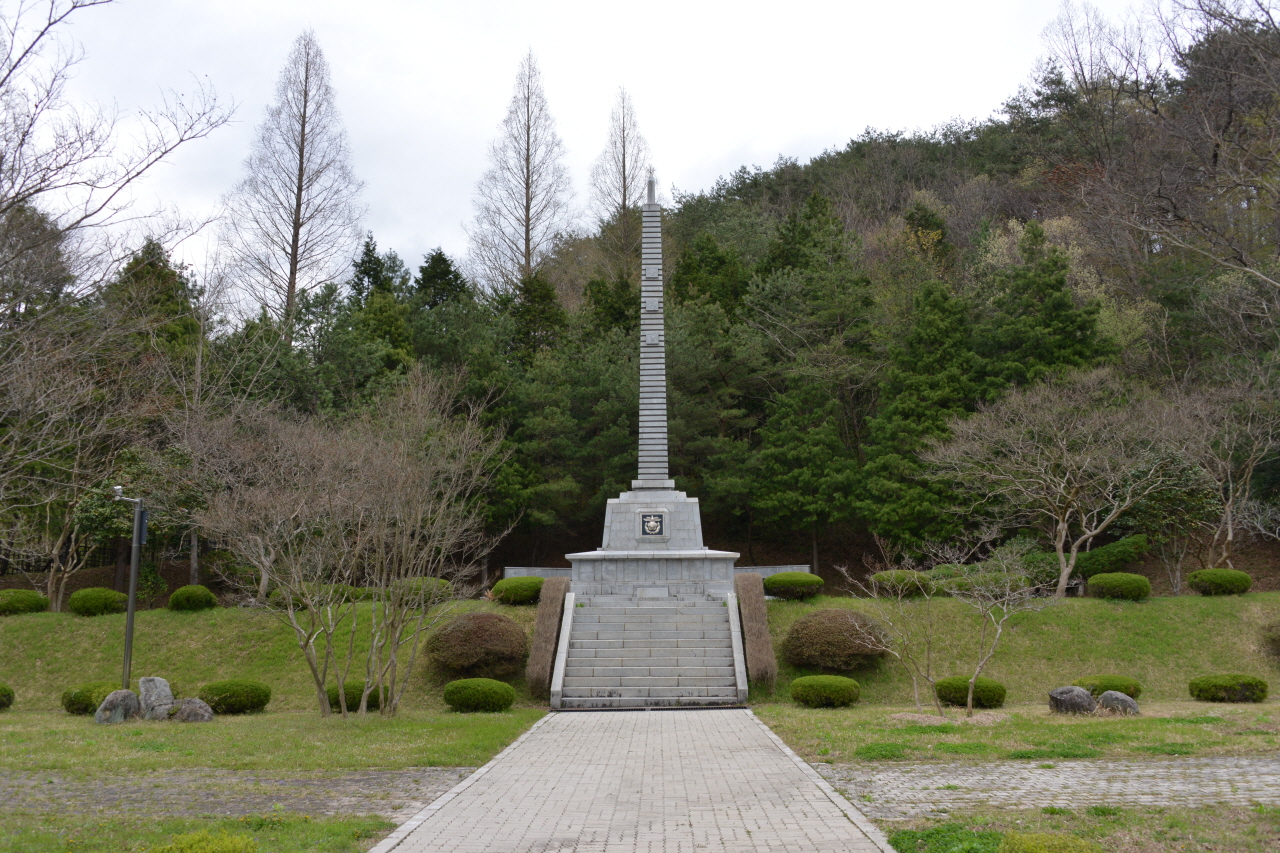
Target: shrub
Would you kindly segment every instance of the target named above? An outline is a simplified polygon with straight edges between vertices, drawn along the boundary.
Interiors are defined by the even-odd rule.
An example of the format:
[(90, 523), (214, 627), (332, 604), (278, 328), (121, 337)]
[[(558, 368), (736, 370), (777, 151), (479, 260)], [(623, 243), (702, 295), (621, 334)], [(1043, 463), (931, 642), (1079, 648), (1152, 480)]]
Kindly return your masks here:
[(873, 574), (870, 579), (872, 587), (878, 597), (917, 597), (932, 593), (932, 582), (929, 575), (923, 572), (907, 570), (888, 570)]
[(1060, 573), (1059, 558), (1055, 552), (1034, 552), (1024, 555), (1022, 560), (1031, 582), (1039, 586), (1044, 586), (1056, 583)]
[(14, 691), (4, 683), (0, 683), (0, 711), (6, 710), (13, 705), (15, 696)]
[(75, 715), (90, 715), (94, 714), (105, 698), (113, 691), (120, 688), (121, 681), (101, 681), (90, 683), (64, 691), (61, 697), (61, 704), (67, 713)]
[(777, 598), (794, 600), (814, 597), (822, 591), (824, 584), (823, 580), (815, 574), (803, 572), (781, 572), (762, 579), (766, 595)]
[(108, 614), (121, 613), (126, 610), (128, 600), (126, 595), (107, 588), (86, 588), (74, 592), (67, 601), (67, 608), (74, 614), (86, 617), (90, 617)]
[(1093, 842), (1073, 835), (1054, 833), (1033, 833), (1025, 834), (1010, 831), (1002, 840), (999, 849), (999, 853), (1102, 853), (1102, 848)]
[(242, 714), (262, 711), (270, 701), (272, 691), (267, 685), (249, 680), (233, 679), (206, 684), (198, 693), (198, 698), (207, 703), (216, 714)]
[(859, 684), (852, 679), (832, 675), (805, 676), (793, 680), (790, 686), (790, 697), (799, 704), (808, 707), (844, 707), (857, 701), (860, 694)]
[(1149, 580), (1143, 576), (1129, 573), (1118, 572), (1098, 574), (1091, 577), (1088, 582), (1088, 591), (1091, 596), (1101, 598), (1135, 601), (1142, 601), (1150, 596), (1151, 588)]
[(206, 831), (175, 835), (169, 843), (153, 849), (153, 853), (256, 853), (259, 849), (258, 842), (250, 835), (233, 835), (223, 832), (216, 835)]
[(452, 619), (428, 638), (427, 649), (434, 663), (446, 673), (476, 677), (493, 677), (514, 674), (522, 668), (528, 649), (528, 641), (524, 629), (509, 617), (491, 613), (467, 613)]
[(932, 568), (927, 574), (932, 581), (952, 579), (962, 577), (965, 573), (962, 566), (955, 564), (940, 564)]
[(218, 606), (217, 597), (203, 585), (187, 585), (175, 590), (170, 596), (167, 607), (171, 610), (189, 612), (213, 608)]
[(979, 570), (959, 577), (937, 582), (943, 593), (962, 596), (968, 593), (973, 593), (984, 588), (994, 591), (1004, 590), (1010, 588), (1031, 587), (1032, 581), (1025, 576), (1009, 576), (1002, 573), (990, 572)]
[(471, 678), (451, 682), (444, 688), (443, 695), (444, 701), (456, 712), (499, 712), (507, 710), (514, 703), (516, 696), (515, 689), (506, 683), (486, 678)]
[(1073, 686), (1083, 687), (1089, 691), (1095, 700), (1103, 693), (1110, 690), (1124, 694), (1135, 700), (1139, 698), (1141, 693), (1141, 685), (1137, 680), (1129, 677), (1109, 675), (1103, 675), (1083, 678), (1073, 683)]
[(511, 577), (498, 581), (492, 589), (492, 596), (494, 600), (507, 605), (524, 605), (537, 603), (545, 579), (538, 577)]
[(45, 612), (49, 606), (49, 600), (34, 590), (10, 589), (8, 590), (0, 590), (0, 616), (16, 615), (26, 613)]
[(1208, 596), (1242, 594), (1248, 592), (1252, 584), (1252, 578), (1245, 572), (1231, 569), (1218, 569), (1201, 570), (1188, 574), (1187, 581), (1189, 586), (1202, 595)]
[(1205, 675), (1189, 681), (1189, 691), (1192, 698), (1204, 701), (1240, 703), (1249, 702), (1263, 702), (1268, 696), (1268, 683), (1259, 678), (1240, 674)]
[(784, 660), (796, 667), (840, 671), (847, 671), (867, 665), (884, 654), (887, 641), (885, 629), (877, 620), (861, 612), (849, 609), (829, 609), (814, 611), (801, 617), (794, 622), (783, 641), (782, 652)]
[[(358, 710), (365, 684), (356, 682), (344, 682), (345, 701), (348, 712)], [(340, 711), (341, 707), (337, 685), (330, 685), (327, 689), (328, 702), (332, 711)], [(380, 706), (380, 693), (376, 689), (370, 692), (367, 701), (367, 709), (371, 711), (378, 710)]]
[[(1089, 579), (1099, 574), (1120, 572), (1139, 560), (1148, 551), (1148, 540), (1144, 534), (1135, 534), (1112, 543), (1078, 554), (1074, 574), (1079, 577)], [(1056, 564), (1056, 553), (1053, 558)]]
[(435, 577), (415, 577), (402, 580), (400, 584), (406, 595), (418, 598), (428, 606), (452, 597), (453, 588), (451, 583), (446, 579)]
[[(990, 678), (979, 676), (974, 683), (974, 708), (998, 708), (1003, 705), (1006, 697), (1006, 688), (1001, 683)], [(953, 706), (966, 706), (970, 680), (962, 676), (939, 679), (935, 684), (935, 691), (938, 698), (942, 703)]]

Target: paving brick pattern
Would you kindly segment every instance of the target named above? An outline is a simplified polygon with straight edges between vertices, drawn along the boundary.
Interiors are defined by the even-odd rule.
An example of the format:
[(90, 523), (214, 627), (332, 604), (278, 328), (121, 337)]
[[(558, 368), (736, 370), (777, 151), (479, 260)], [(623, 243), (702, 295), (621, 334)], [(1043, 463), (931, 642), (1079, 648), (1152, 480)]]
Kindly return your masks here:
[(1085, 760), (1057, 761), (1048, 769), (1029, 762), (995, 762), (979, 764), (819, 765), (817, 770), (870, 817), (879, 820), (895, 820), (964, 810), (977, 806), (1017, 809), (1051, 806), (1075, 809), (1096, 805), (1198, 806), (1216, 803), (1280, 805), (1280, 757), (1210, 757), (1121, 761)]
[(480, 771), (406, 823), (375, 849), (374, 853), (714, 853), (733, 851), (756, 853), (891, 853), (881, 834), (747, 710), (695, 710), (552, 713)]

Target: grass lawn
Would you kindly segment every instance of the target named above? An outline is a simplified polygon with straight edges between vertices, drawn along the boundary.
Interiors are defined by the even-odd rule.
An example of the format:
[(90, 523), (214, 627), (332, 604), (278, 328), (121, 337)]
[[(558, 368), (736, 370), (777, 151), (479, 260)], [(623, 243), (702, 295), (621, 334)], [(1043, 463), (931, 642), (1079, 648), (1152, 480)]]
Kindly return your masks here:
[(1039, 761), (1078, 758), (1104, 758), (1132, 760), (1163, 756), (1245, 755), (1275, 752), (1280, 743), (1280, 703), (1273, 701), (1257, 705), (1223, 705), (1189, 701), (1145, 703), (1141, 718), (1051, 716), (1045, 706), (1021, 705), (1001, 709), (1010, 718), (991, 727), (960, 723), (964, 711), (952, 712), (952, 720), (923, 725), (889, 719), (892, 713), (917, 712), (914, 706), (891, 707), (862, 705), (840, 709), (811, 709), (777, 703), (756, 707), (755, 713), (800, 755), (810, 762), (842, 763), (877, 760), (944, 761), (977, 762), (1004, 759)]
[(110, 726), (96, 725), (91, 718), (46, 711), (8, 712), (0, 716), (0, 767), (92, 774), (116, 772), (122, 766), (135, 773), (194, 768), (287, 772), (315, 770), (349, 771), (367, 769), (395, 770), (418, 766), (481, 766), (543, 715), (541, 710), (526, 707), (499, 714), (462, 714), (433, 710), (406, 710), (390, 719), (373, 714), (360, 718), (321, 717), (315, 712), (269, 712), (253, 715), (223, 716), (208, 724), (184, 724), (137, 721)]
[(1258, 853), (1280, 849), (1280, 809), (1269, 807), (1210, 806), (1201, 808), (1097, 807), (1075, 811), (986, 810), (954, 815), (944, 820), (921, 820), (891, 824), (884, 827), (892, 845), (901, 853), (998, 853), (1000, 839), (1006, 832), (1072, 834), (1090, 840), (1109, 853), (1167, 853), (1171, 851), (1214, 851), (1218, 853)]
[(168, 819), (145, 816), (134, 816), (109, 819), (60, 814), (32, 814), (6, 812), (0, 824), (0, 852), (5, 853), (118, 853), (122, 851), (145, 851), (167, 844), (176, 836), (200, 831), (252, 838), (263, 853), (350, 853), (368, 850), (374, 840), (386, 834), (394, 826), (388, 821), (374, 817), (335, 818), (280, 814), (234, 819)]
[[(1280, 670), (1261, 648), (1259, 633), (1265, 623), (1280, 620), (1280, 593), (1253, 593), (1242, 596), (1203, 597), (1196, 595), (1152, 599), (1138, 603), (1105, 601), (1096, 599), (1065, 599), (1038, 613), (1022, 614), (1014, 618), (984, 674), (1006, 684), (1009, 703), (1047, 703), (1047, 691), (1090, 675), (1113, 674), (1137, 678), (1144, 688), (1139, 703), (1188, 699), (1187, 682), (1203, 674), (1237, 672), (1256, 675), (1272, 682), (1273, 694), (1280, 694)], [(934, 670), (937, 676), (971, 675), (977, 651), (978, 623), (963, 602), (948, 598), (934, 600), (935, 626)], [(792, 623), (803, 614), (822, 608), (854, 608), (874, 613), (863, 599), (823, 596), (807, 602), (769, 601), (769, 626), (779, 658), (778, 688), (772, 695), (754, 689), (750, 700), (758, 707), (778, 702), (789, 703), (789, 684), (796, 676), (814, 673), (798, 670), (782, 661), (782, 642)], [(904, 705), (913, 702), (912, 682), (905, 668), (891, 659), (872, 669), (851, 674), (862, 686), (862, 705)], [(920, 624), (923, 605), (917, 602), (903, 605), (904, 615)]]

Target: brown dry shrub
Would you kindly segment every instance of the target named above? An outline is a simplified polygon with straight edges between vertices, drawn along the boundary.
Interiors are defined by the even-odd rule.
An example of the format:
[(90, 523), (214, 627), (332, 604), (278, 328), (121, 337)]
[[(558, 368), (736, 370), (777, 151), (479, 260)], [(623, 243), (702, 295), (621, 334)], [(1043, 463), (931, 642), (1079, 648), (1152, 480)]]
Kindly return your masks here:
[(828, 609), (814, 611), (796, 620), (783, 642), (783, 658), (795, 667), (841, 672), (853, 670), (870, 665), (885, 654), (888, 646), (887, 631), (879, 621), (861, 612), (847, 609)]
[(528, 639), (522, 627), (509, 617), (491, 613), (467, 613), (454, 618), (430, 636), (427, 645), (428, 654), (437, 668), (448, 676), (496, 678), (515, 674), (522, 668), (528, 651)]

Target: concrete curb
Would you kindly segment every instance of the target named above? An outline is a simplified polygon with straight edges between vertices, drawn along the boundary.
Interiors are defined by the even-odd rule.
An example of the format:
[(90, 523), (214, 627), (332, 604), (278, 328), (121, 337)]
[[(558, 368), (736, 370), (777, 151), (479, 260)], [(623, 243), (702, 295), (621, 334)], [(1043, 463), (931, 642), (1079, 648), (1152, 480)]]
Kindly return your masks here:
[(748, 708), (742, 712), (747, 714), (766, 734), (784, 754), (788, 756), (805, 774), (845, 815), (854, 824), (884, 853), (896, 853), (885, 835), (851, 803), (834, 789), (819, 773), (792, 750), (762, 721)]
[(535, 731), (554, 717), (555, 713), (547, 713), (491, 760), (446, 793), (433, 801), (398, 827), (386, 838), (371, 849), (368, 853), (389, 853), (402, 842), (437, 811), (464, 791), (488, 772)]

